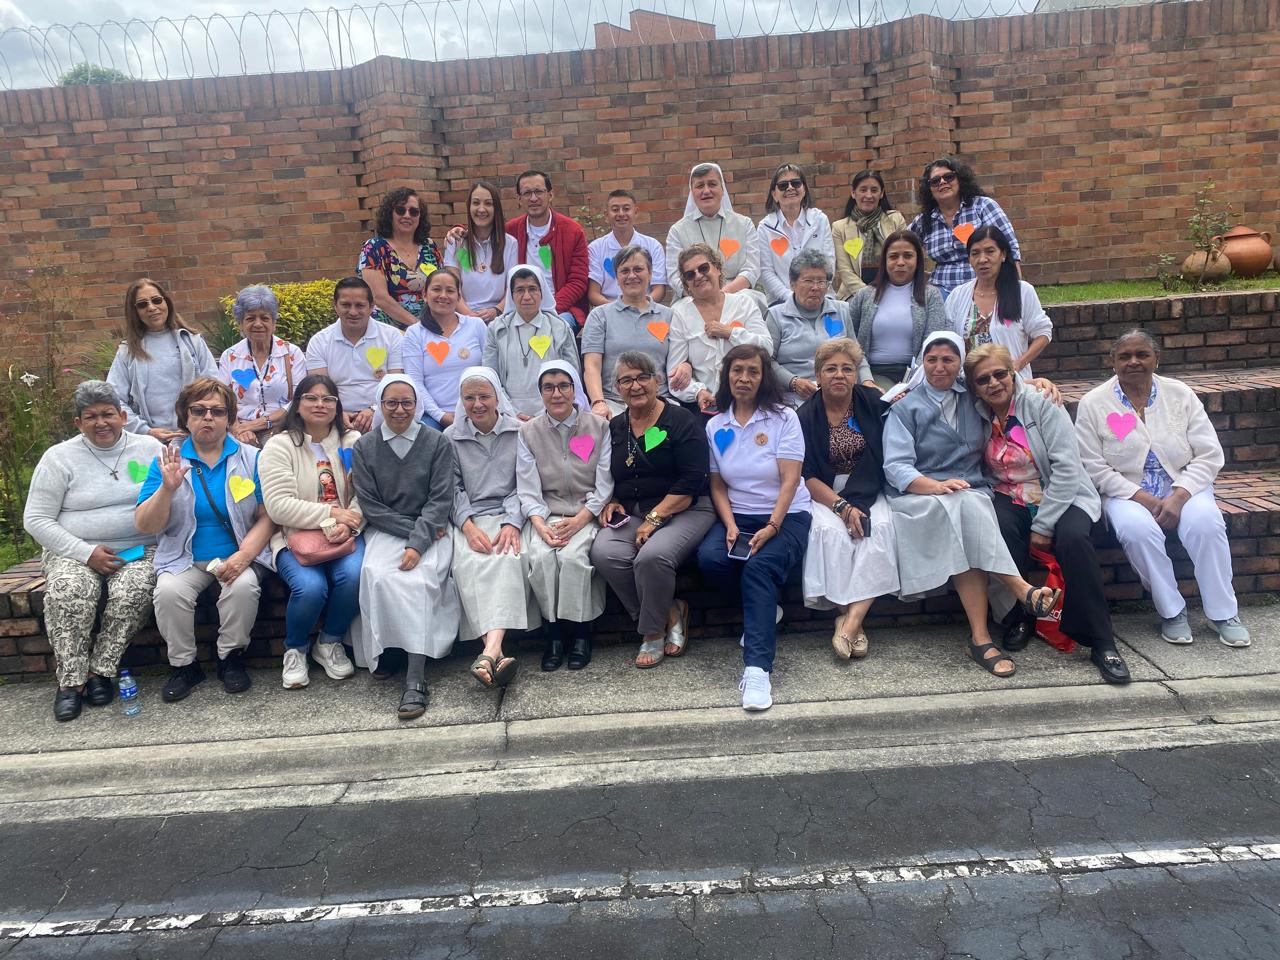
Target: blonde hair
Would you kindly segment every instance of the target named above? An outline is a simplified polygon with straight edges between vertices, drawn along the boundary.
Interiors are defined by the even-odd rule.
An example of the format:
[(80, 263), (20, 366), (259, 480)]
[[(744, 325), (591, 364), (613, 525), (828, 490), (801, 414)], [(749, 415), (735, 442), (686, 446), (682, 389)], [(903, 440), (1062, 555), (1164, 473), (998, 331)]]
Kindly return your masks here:
[(859, 366), (865, 357), (860, 345), (857, 341), (847, 337), (838, 337), (826, 341), (819, 345), (815, 353), (815, 376), (824, 364), (834, 356), (838, 354), (845, 354), (852, 360), (855, 366)]
[(978, 346), (967, 352), (963, 365), (966, 382), (971, 382), (973, 373), (982, 362), (989, 360), (995, 360), (1002, 363), (1012, 373), (1016, 373), (1012, 356), (1005, 346), (995, 343), (987, 343)]

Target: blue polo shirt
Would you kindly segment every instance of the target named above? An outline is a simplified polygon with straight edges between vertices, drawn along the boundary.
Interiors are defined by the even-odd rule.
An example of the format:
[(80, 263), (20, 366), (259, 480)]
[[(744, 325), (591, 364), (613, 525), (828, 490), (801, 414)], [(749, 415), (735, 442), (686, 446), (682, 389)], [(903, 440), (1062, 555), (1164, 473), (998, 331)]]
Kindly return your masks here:
[[(204, 562), (218, 558), (224, 559), (237, 551), (238, 545), (219, 519), (197, 477), (190, 477), (195, 499), (196, 527), (191, 546), (193, 562)], [(200, 460), (189, 436), (184, 442), (180, 451), (194, 472), (198, 464), (203, 471), (205, 482), (216, 498), (221, 494), (218, 510), (230, 520), (225, 511), (226, 489), (228, 475), (227, 458), (240, 449), (240, 444), (229, 435), (225, 439), (221, 455), (216, 465), (211, 468)], [(154, 458), (140, 491), (137, 504), (145, 502), (160, 488), (162, 481), (159, 458)], [(253, 480), (255, 487), (253, 495), (258, 503), (262, 503), (261, 486), (255, 462)]]

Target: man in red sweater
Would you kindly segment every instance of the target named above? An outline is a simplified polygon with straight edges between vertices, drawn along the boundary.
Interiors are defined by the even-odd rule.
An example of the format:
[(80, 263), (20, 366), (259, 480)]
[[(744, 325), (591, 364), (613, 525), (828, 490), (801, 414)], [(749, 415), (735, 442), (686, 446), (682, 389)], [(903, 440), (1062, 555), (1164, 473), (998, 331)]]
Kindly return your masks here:
[(516, 239), (520, 253), (520, 262), (537, 266), (550, 274), (555, 292), (555, 311), (576, 331), (580, 328), (590, 307), (587, 296), (589, 276), (588, 246), (583, 230), (574, 220), (553, 210), (554, 192), (549, 175), (541, 171), (529, 170), (518, 175), (516, 188), (523, 215), (508, 220), (505, 231)]

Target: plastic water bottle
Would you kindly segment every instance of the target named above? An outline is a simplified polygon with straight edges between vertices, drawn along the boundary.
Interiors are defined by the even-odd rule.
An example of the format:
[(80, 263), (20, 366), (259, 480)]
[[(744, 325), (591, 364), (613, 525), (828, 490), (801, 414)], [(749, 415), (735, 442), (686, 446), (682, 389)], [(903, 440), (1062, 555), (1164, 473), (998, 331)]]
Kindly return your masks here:
[(127, 717), (137, 716), (141, 711), (140, 695), (138, 685), (126, 668), (121, 671), (119, 679), (119, 693), (123, 715)]

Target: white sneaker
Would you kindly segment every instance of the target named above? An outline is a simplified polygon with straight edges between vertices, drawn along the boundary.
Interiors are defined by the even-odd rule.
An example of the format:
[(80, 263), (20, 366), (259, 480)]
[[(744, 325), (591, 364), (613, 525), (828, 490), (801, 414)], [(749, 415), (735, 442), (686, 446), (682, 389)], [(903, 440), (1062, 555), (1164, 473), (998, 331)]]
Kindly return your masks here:
[(311, 654), (316, 663), (322, 667), (329, 678), (333, 680), (341, 680), (351, 677), (355, 671), (354, 666), (349, 659), (341, 642), (333, 643), (317, 643), (311, 647)]
[(297, 689), (306, 687), (309, 683), (309, 671), (307, 661), (307, 652), (305, 648), (287, 648), (284, 654), (282, 676), (282, 684), (285, 689)]
[(742, 706), (745, 711), (763, 711), (772, 706), (771, 687), (771, 682), (769, 674), (759, 667), (746, 667), (738, 688), (743, 692)]

